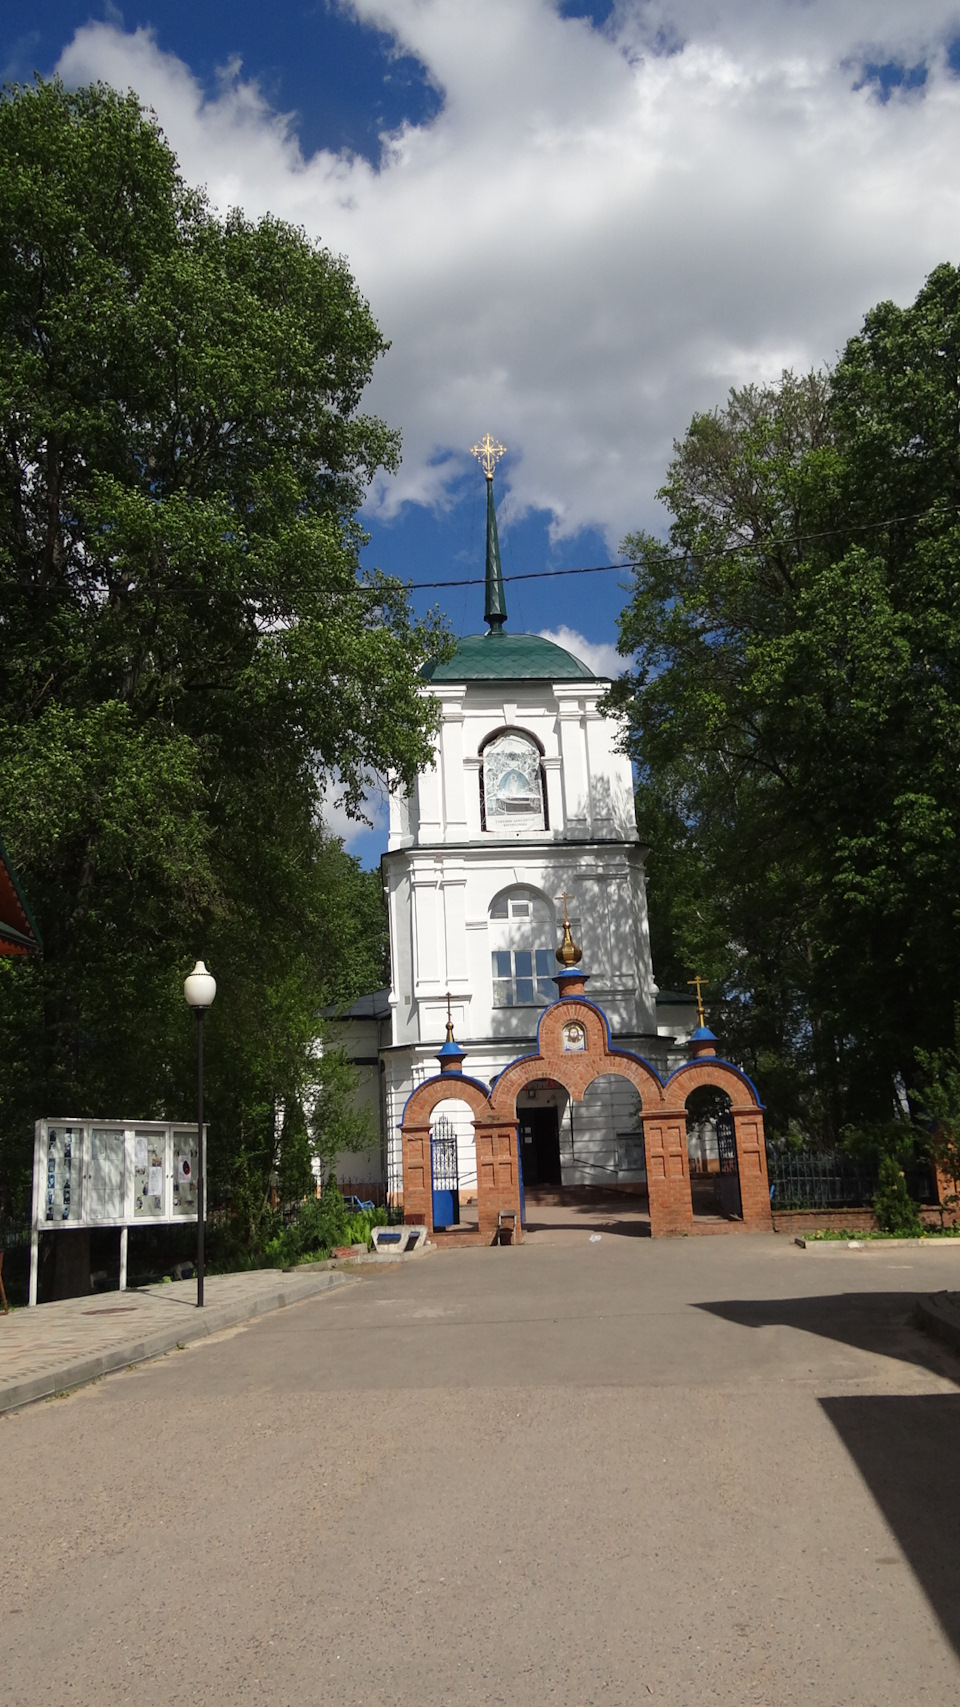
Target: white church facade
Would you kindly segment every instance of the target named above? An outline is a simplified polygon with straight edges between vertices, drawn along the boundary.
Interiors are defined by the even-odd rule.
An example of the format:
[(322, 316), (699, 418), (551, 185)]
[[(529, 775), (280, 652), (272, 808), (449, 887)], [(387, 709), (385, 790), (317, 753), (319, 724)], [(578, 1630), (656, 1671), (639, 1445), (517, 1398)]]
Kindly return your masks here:
[[(568, 651), (537, 635), (508, 634), (492, 483), (494, 457), (487, 455), (486, 633), (462, 637), (451, 659), (425, 667), (422, 689), (439, 703), (434, 764), (421, 773), (412, 793), (391, 799), (388, 849), (382, 860), (391, 952), (391, 987), (355, 1003), (345, 1017), (343, 1040), (380, 1133), (379, 1153), (341, 1159), (341, 1177), (359, 1181), (379, 1173), (394, 1197), (402, 1190), (400, 1130), (405, 1104), (415, 1088), (437, 1072), (436, 1058), (450, 1017), (470, 1075), (489, 1086), (516, 1057), (535, 1051), (539, 1016), (556, 997), (556, 950), (567, 911), (590, 980), (589, 996), (606, 1017), (613, 1046), (641, 1055), (664, 1076), (688, 1056), (686, 1044), (695, 1021), (692, 998), (659, 994), (651, 961), (643, 848), (636, 828), (630, 760), (617, 747), (618, 726), (599, 709), (608, 684)], [(575, 1108), (560, 1084), (546, 1078), (526, 1087), (517, 1112), (524, 1179), (531, 1185), (642, 1187), (646, 1176), (638, 1094), (626, 1078), (597, 1078)], [(458, 1138), (460, 1197), (468, 1202), (477, 1176), (469, 1111), (454, 1098), (444, 1113)]]

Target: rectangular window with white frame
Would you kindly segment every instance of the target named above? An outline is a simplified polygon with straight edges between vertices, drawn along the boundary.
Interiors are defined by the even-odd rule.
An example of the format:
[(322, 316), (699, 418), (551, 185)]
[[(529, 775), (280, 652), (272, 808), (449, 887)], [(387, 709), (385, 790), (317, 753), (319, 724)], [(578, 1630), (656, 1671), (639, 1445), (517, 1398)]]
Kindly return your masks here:
[(550, 949), (495, 950), (492, 954), (493, 1000), (495, 1008), (522, 1006), (543, 1006), (556, 999), (556, 987), (553, 982), (554, 956)]

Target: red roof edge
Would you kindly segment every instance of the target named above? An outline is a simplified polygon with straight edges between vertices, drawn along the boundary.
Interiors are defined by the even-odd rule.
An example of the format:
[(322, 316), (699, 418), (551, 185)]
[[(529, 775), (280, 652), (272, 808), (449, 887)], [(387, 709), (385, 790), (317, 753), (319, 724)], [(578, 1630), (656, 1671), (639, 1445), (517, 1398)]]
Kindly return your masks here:
[(21, 955), (42, 952), (42, 946), (40, 935), (1, 840), (0, 841), (0, 956)]

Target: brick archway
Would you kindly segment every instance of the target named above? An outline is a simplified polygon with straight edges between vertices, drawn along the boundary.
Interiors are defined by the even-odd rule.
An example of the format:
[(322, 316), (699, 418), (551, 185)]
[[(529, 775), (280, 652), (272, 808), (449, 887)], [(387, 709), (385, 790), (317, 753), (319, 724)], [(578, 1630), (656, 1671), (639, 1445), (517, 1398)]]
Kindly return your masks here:
[(733, 1118), (739, 1178), (743, 1227), (753, 1231), (772, 1231), (772, 1223), (764, 1137), (763, 1108), (754, 1086), (746, 1074), (732, 1064), (712, 1056), (701, 1056), (675, 1069), (663, 1087), (664, 1102), (673, 1105), (665, 1119), (681, 1118), (686, 1152), (686, 1104), (693, 1091), (706, 1087), (722, 1090), (730, 1100), (730, 1112)]
[(731, 1064), (704, 1054), (678, 1068), (664, 1083), (654, 1067), (640, 1056), (612, 1047), (606, 1014), (584, 995), (582, 982), (570, 976), (567, 991), (541, 1014), (536, 1051), (509, 1064), (489, 1089), (452, 1065), (417, 1088), (407, 1102), (401, 1125), (405, 1220), (433, 1230), (430, 1156), (430, 1116), (437, 1103), (454, 1096), (469, 1104), (475, 1121), (479, 1236), (485, 1242), (494, 1242), (503, 1213), (520, 1225), (520, 1183), (516, 1103), (519, 1092), (535, 1079), (554, 1078), (577, 1103), (593, 1080), (611, 1073), (632, 1082), (640, 1096), (652, 1236), (657, 1237), (691, 1233), (694, 1225), (687, 1149), (686, 1102), (692, 1091), (709, 1084), (730, 1097), (736, 1141), (744, 1228), (760, 1231), (771, 1227), (761, 1103), (748, 1077)]
[[(620, 1074), (635, 1085), (644, 1107), (658, 1105), (664, 1087), (655, 1069), (640, 1056), (611, 1047), (607, 1018), (595, 1004), (584, 998), (568, 997), (546, 1008), (540, 1020), (537, 1054), (519, 1058), (503, 1070), (490, 1091), (490, 1103), (500, 1119), (515, 1118), (516, 1097), (533, 1080), (544, 1077), (556, 1078), (576, 1103), (581, 1101), (586, 1088), (596, 1078), (607, 1073)], [(582, 1027), (583, 1047), (570, 1047), (569, 1027)]]
[(454, 1097), (467, 1104), (474, 1117), (478, 1164), (478, 1215), (482, 1196), (480, 1181), (480, 1134), (488, 1127), (490, 1110), (488, 1087), (479, 1081), (457, 1072), (445, 1072), (429, 1079), (413, 1091), (406, 1104), (401, 1121), (404, 1223), (425, 1226), (429, 1232), (433, 1232), (433, 1215), (430, 1119), (437, 1104)]

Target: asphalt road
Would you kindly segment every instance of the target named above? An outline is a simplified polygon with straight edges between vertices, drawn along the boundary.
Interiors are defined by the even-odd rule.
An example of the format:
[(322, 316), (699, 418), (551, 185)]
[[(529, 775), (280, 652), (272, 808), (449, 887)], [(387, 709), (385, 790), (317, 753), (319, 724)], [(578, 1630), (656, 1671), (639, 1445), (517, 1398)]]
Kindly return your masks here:
[(566, 1707), (827, 1702), (859, 1707), (955, 1702), (960, 1694), (960, 1364), (909, 1324), (914, 1293), (958, 1284), (960, 1252), (901, 1251), (885, 1256), (807, 1257), (784, 1239), (737, 1237), (664, 1242), (585, 1234), (511, 1250), (462, 1250), (370, 1272), (349, 1287), (0, 1421), (0, 1699), (5, 1707), (99, 1707), (118, 1702), (170, 1707), (536, 1704)]

